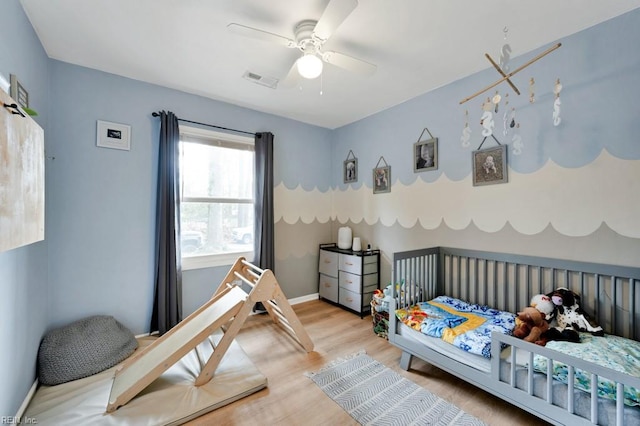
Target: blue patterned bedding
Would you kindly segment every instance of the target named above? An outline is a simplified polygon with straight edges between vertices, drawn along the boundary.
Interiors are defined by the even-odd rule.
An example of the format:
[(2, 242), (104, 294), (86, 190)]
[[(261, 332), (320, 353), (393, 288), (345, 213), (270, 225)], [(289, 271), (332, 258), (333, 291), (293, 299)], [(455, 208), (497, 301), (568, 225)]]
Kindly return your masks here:
[[(600, 336), (593, 336), (588, 333), (580, 333), (581, 343), (554, 341), (547, 342), (546, 347), (605, 367), (640, 378), (640, 342), (613, 335)], [(616, 387), (614, 382), (602, 377), (598, 377), (598, 395), (604, 398), (616, 400)], [(574, 387), (590, 393), (591, 387), (591, 374), (576, 368), (574, 372)], [(626, 385), (624, 389), (625, 405), (640, 405), (640, 390)], [(553, 361), (553, 378), (567, 384), (568, 369), (566, 365), (557, 361)], [(547, 369), (547, 358), (536, 354), (534, 358), (534, 370), (546, 373)]]
[(461, 300), (445, 296), (440, 296), (430, 301), (419, 303), (409, 308), (396, 310), (396, 315), (399, 320), (411, 327), (429, 336), (439, 338), (467, 352), (490, 358), (491, 346), (491, 332), (496, 331), (510, 336), (515, 326), (515, 314), (501, 311), (482, 305), (468, 303)]

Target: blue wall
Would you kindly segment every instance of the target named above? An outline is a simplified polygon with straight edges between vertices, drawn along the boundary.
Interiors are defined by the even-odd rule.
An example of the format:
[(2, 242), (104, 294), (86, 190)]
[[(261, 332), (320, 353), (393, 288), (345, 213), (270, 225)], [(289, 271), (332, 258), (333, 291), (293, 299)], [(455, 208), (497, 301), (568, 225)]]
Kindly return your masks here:
[[(48, 329), (88, 315), (103, 313), (113, 315), (138, 334), (148, 331), (153, 285), (153, 243), (158, 122), (150, 112), (169, 109), (182, 118), (253, 131), (272, 131), (275, 135), (276, 229), (276, 274), (288, 298), (300, 297), (317, 292), (317, 244), (335, 241), (339, 225), (349, 223), (356, 233), (383, 250), (383, 264), (395, 250), (440, 244), (636, 264), (640, 251), (637, 220), (623, 217), (638, 214), (637, 178), (600, 191), (626, 200), (615, 215), (597, 210), (600, 199), (580, 207), (575, 223), (584, 225), (579, 234), (562, 221), (554, 229), (553, 218), (543, 229), (533, 229), (535, 220), (522, 221), (502, 203), (526, 189), (533, 190), (542, 203), (549, 194), (557, 194), (569, 181), (553, 181), (555, 174), (613, 171), (610, 165), (635, 171), (640, 157), (636, 100), (640, 98), (640, 56), (634, 42), (640, 38), (640, 10), (562, 40), (564, 46), (513, 79), (525, 95), (513, 100), (521, 122), (526, 151), (508, 161), (513, 171), (508, 184), (471, 188), (471, 152), (479, 143), (479, 99), (460, 107), (458, 101), (498, 78), (491, 68), (343, 128), (332, 131), (184, 93), (48, 59), (23, 12), (18, 0), (5, 1), (0, 19), (0, 73), (16, 73), (30, 94), (31, 106), (40, 113), (37, 121), (44, 129), (47, 155), (46, 172), (46, 241), (0, 254), (0, 308), (3, 315), (0, 337), (6, 348), (0, 355), (0, 416), (14, 415), (34, 379), (35, 356), (41, 336)], [(227, 271), (227, 267), (184, 272), (185, 312), (192, 311), (207, 299)], [(413, 174), (411, 147), (425, 126), (440, 140), (439, 170)], [(127, 124), (133, 128), (130, 152), (99, 148), (95, 145), (97, 119)], [(382, 155), (392, 167), (393, 190), (388, 194), (371, 195), (371, 170)], [(359, 159), (359, 182), (348, 186), (342, 183), (342, 163), (351, 148)], [(551, 125), (553, 81), (562, 78), (563, 122), (558, 128)], [(495, 201), (474, 221), (464, 222), (461, 212), (471, 217), (477, 211), (469, 207), (481, 194)], [(463, 148), (459, 142), (466, 108), (475, 133), (471, 148)], [(530, 106), (525, 98), (529, 76), (538, 79), (538, 102)], [(497, 229), (485, 219), (498, 216)], [(524, 61), (538, 52), (532, 52), (512, 61)], [(451, 186), (467, 198), (458, 200)], [(390, 273), (383, 265), (382, 282)]]
[[(0, 416), (13, 416), (33, 383), (35, 374), (36, 356), (41, 337), (48, 324), (47, 244), (46, 240), (0, 254), (0, 310), (2, 317), (0, 324), (0, 340), (4, 349), (0, 352)], [(30, 106), (40, 114), (35, 119), (47, 135), (48, 83), (48, 60), (37, 37), (17, 0), (3, 1), (0, 17), (0, 73), (9, 81), (9, 74), (15, 74), (29, 94)], [(45, 197), (51, 196), (47, 192)]]
[[(498, 73), (491, 68), (419, 96), (402, 104), (336, 130), (333, 135), (332, 175), (335, 227), (346, 223), (354, 228), (354, 233), (383, 251), (383, 258), (389, 259), (395, 251), (442, 245), (637, 266), (640, 258), (640, 161), (638, 100), (640, 96), (640, 8), (560, 40), (562, 46), (511, 78), (522, 93), (519, 97), (504, 83), (464, 104), (459, 102), (499, 79)], [(472, 154), (483, 142), (481, 122), (482, 104), (497, 91), (503, 96), (494, 131), (497, 139), (508, 147), (509, 183), (474, 187), (472, 183)], [(438, 170), (416, 173), (413, 169), (413, 146), (426, 126), (438, 140)], [(391, 168), (391, 193), (372, 195), (372, 171), (382, 155)], [(503, 135), (503, 112), (515, 106), (519, 135), (524, 145), (521, 155), (515, 155), (513, 145), (514, 129)], [(359, 159), (360, 177), (358, 183), (345, 185), (342, 178), (342, 162), (351, 149)], [(558, 77), (562, 84), (559, 127), (553, 125), (554, 85)], [(548, 48), (551, 44), (510, 60), (512, 70)], [(466, 110), (472, 131), (470, 146), (464, 147), (461, 142)], [(535, 102), (530, 104), (528, 90), (530, 77), (535, 77)], [(497, 146), (490, 136), (482, 148)], [(506, 93), (509, 97), (509, 107), (505, 110)]]
[[(313, 159), (325, 159), (318, 164), (329, 162), (330, 148), (327, 130), (161, 87), (53, 60), (51, 64), (51, 99), (55, 100), (49, 134), (50, 154), (56, 158), (49, 163), (50, 175), (47, 185), (52, 195), (48, 201), (49, 239), (49, 281), (51, 289), (50, 309), (52, 325), (56, 326), (87, 315), (101, 313), (113, 315), (136, 333), (146, 332), (152, 308), (153, 278), (157, 144), (160, 120), (151, 116), (152, 111), (171, 110), (180, 118), (251, 131), (271, 131), (275, 136), (274, 177), (277, 183), (286, 177), (305, 176), (307, 180), (326, 181), (327, 188), (330, 177)], [(184, 289), (188, 312), (201, 305), (213, 292), (228, 269), (228, 267), (185, 272)], [(96, 148), (96, 120), (128, 124), (132, 127), (131, 151)], [(288, 161), (289, 156), (302, 156), (310, 153), (309, 160)], [(287, 292), (295, 292), (296, 283), (281, 283)]]

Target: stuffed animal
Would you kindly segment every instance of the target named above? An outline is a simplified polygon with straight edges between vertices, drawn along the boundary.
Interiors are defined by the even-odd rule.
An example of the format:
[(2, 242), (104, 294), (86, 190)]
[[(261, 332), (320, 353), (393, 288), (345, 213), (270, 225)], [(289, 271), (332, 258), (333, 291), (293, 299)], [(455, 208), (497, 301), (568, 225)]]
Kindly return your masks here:
[(537, 310), (536, 308), (530, 306), (525, 308), (520, 312), (518, 312), (517, 320), (517, 325), (513, 332), (514, 336), (529, 342), (539, 344), (540, 337), (549, 329), (549, 324), (545, 318), (545, 314)]
[(549, 329), (549, 321), (551, 321), (555, 312), (555, 307), (550, 297), (543, 294), (539, 294), (532, 297), (530, 306), (518, 313), (516, 328), (514, 330), (513, 335), (518, 338), (544, 346), (548, 340), (544, 337)]
[(557, 329), (562, 330), (570, 329), (578, 331), (588, 332), (597, 336), (603, 336), (605, 331), (580, 307), (580, 296), (576, 293), (566, 288), (560, 287), (553, 292), (547, 295), (551, 298), (557, 310), (556, 318), (557, 322)]

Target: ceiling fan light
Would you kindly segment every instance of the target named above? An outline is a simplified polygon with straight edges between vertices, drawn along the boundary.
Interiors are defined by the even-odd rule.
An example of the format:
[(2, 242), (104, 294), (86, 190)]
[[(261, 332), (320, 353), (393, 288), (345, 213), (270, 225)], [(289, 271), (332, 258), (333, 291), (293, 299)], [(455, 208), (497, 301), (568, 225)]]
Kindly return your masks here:
[(313, 53), (308, 53), (303, 56), (297, 60), (297, 68), (300, 75), (305, 78), (309, 79), (313, 79), (318, 77), (322, 72), (323, 68), (323, 64), (321, 59)]

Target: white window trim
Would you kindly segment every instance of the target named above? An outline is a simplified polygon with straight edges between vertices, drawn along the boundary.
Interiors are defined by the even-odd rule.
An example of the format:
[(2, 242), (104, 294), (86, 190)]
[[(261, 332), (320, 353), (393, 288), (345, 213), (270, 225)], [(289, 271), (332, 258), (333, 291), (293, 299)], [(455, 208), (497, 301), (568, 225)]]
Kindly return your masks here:
[[(218, 254), (213, 254), (197, 256), (182, 256), (181, 261), (182, 271), (224, 266), (230, 266), (236, 261), (238, 257), (245, 257), (248, 261), (253, 261), (254, 251), (241, 252)], [(241, 144), (253, 147), (255, 142), (252, 138), (245, 136), (228, 134), (200, 128), (180, 125), (179, 131), (180, 135), (180, 140), (182, 140), (182, 135), (192, 136), (198, 138), (205, 138), (211, 140), (202, 144), (215, 145), (217, 139), (219, 144), (224, 144), (224, 141)]]

